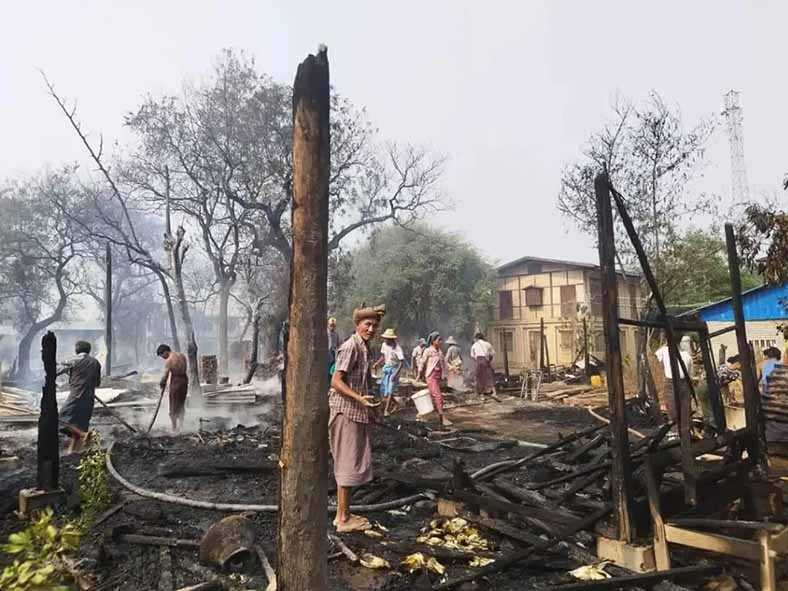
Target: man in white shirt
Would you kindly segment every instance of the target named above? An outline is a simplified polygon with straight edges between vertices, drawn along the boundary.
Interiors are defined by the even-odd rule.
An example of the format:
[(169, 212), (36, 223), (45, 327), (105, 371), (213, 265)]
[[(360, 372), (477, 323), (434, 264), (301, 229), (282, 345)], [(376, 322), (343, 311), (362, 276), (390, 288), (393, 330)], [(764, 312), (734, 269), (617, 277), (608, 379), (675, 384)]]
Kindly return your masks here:
[(403, 351), (397, 340), (396, 332), (391, 328), (389, 328), (382, 334), (383, 344), (381, 347), (381, 356), (373, 367), (383, 364), (383, 370), (380, 385), (380, 393), (382, 397), (386, 398), (386, 403), (384, 409), (384, 415), (388, 417), (391, 404), (398, 387), (399, 377), (402, 366), (404, 365), (405, 359)]
[(470, 354), (476, 365), (476, 393), (481, 396), (490, 393), (494, 396), (496, 396), (494, 372), (491, 364), (494, 357), (495, 352), (491, 344), (484, 339), (484, 335), (479, 332), (474, 337), (474, 343), (471, 348)]
[[(667, 412), (671, 420), (677, 420), (678, 415), (674, 390), (674, 386), (668, 345), (665, 342), (655, 353), (655, 357), (662, 364), (665, 378), (664, 393), (664, 400)], [(682, 396), (689, 396), (689, 380), (692, 375), (692, 359), (690, 351), (691, 338), (685, 334), (681, 341), (679, 353), (689, 373), (689, 377), (684, 373), (679, 363), (679, 371), (681, 375), (681, 380), (679, 385)]]
[(421, 360), (426, 348), (426, 340), (423, 338), (419, 338), (417, 344), (412, 351), (411, 356), (411, 372), (413, 377), (417, 379), (420, 370)]

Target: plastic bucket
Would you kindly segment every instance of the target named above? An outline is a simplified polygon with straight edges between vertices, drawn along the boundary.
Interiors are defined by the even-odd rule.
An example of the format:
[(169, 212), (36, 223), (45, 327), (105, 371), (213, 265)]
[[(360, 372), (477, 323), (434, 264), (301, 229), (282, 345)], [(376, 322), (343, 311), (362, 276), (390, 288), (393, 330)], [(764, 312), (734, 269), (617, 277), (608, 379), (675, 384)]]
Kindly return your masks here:
[(434, 407), (428, 389), (423, 389), (412, 395), (411, 398), (416, 406), (418, 415), (425, 415), (434, 411)]

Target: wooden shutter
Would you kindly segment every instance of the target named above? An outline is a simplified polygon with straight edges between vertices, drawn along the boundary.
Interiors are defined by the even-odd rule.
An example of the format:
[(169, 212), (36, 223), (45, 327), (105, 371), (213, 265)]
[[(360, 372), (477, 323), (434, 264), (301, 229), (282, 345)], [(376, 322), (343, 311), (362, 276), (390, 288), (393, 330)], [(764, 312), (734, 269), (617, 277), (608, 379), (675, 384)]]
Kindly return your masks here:
[(498, 291), (499, 301), (499, 319), (502, 320), (513, 319), (513, 300), (511, 291)]
[(542, 288), (532, 287), (528, 287), (524, 289), (525, 295), (526, 305), (529, 307), (539, 307), (543, 305), (543, 292)]
[(576, 285), (568, 285), (566, 286), (560, 286), (561, 316), (567, 318), (574, 318), (576, 311)]

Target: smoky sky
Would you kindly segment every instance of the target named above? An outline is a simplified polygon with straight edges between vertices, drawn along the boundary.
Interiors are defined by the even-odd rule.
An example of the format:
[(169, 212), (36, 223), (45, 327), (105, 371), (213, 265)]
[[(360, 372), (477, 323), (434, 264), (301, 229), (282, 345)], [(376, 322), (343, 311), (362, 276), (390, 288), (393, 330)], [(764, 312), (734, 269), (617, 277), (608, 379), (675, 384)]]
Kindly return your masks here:
[[(504, 261), (527, 255), (594, 261), (592, 241), (578, 234), (554, 208), (562, 166), (578, 156), (585, 139), (609, 117), (611, 99), (618, 94), (638, 101), (654, 88), (670, 103), (679, 105), (686, 123), (720, 113), (723, 93), (732, 88), (742, 91), (745, 156), (753, 195), (769, 193), (786, 200), (779, 188), (788, 164), (784, 143), (788, 133), (784, 63), (788, 42), (782, 29), (788, 20), (788, 5), (782, 2), (674, 1), (507, 1), (296, 2), (167, 0), (89, 1), (54, 0), (4, 3), (0, 55), (0, 175), (7, 177), (76, 160), (91, 168), (80, 145), (46, 94), (37, 67), (44, 70), (62, 94), (78, 101), (80, 118), (88, 131), (104, 133), (106, 143), (126, 140), (121, 118), (148, 93), (178, 92), (184, 80), (199, 81), (223, 47), (241, 48), (254, 56), (260, 68), (280, 80), (291, 82), (298, 62), (324, 42), (329, 48), (332, 82), (338, 91), (366, 109), (384, 137), (426, 145), (450, 157), (444, 188), (456, 205), (453, 211), (432, 216), (429, 221), (459, 232), (493, 260)], [(720, 126), (710, 145), (703, 179), (691, 189), (717, 193), (727, 199), (730, 192), (730, 162), (724, 126)]]

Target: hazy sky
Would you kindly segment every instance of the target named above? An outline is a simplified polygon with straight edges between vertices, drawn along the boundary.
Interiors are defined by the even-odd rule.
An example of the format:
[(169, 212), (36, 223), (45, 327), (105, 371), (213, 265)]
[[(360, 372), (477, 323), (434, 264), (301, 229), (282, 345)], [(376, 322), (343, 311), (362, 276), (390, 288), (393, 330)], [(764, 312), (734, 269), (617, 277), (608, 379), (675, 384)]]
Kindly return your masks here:
[[(719, 112), (726, 89), (742, 90), (745, 152), (750, 182), (755, 190), (775, 191), (788, 168), (785, 64), (788, 42), (783, 30), (788, 18), (788, 3), (707, 1), (442, 1), (354, 2), (159, 0), (32, 1), (4, 3), (0, 58), (0, 177), (70, 161), (86, 162), (82, 148), (46, 94), (36, 68), (44, 69), (61, 94), (78, 100), (80, 116), (88, 129), (122, 141), (121, 117), (147, 93), (177, 92), (183, 80), (204, 77), (218, 52), (228, 46), (253, 53), (261, 69), (282, 81), (291, 82), (298, 62), (321, 42), (328, 44), (333, 86), (358, 105), (364, 105), (386, 138), (425, 144), (451, 157), (444, 185), (456, 204), (455, 211), (438, 216), (440, 225), (460, 231), (494, 260), (506, 261), (526, 255), (594, 260), (591, 242), (566, 225), (555, 208), (561, 166), (577, 156), (587, 136), (608, 117), (610, 100), (617, 93), (639, 99), (655, 88), (669, 101), (679, 104), (686, 122)], [(703, 188), (728, 196), (730, 181), (729, 153), (723, 127), (713, 141)]]

